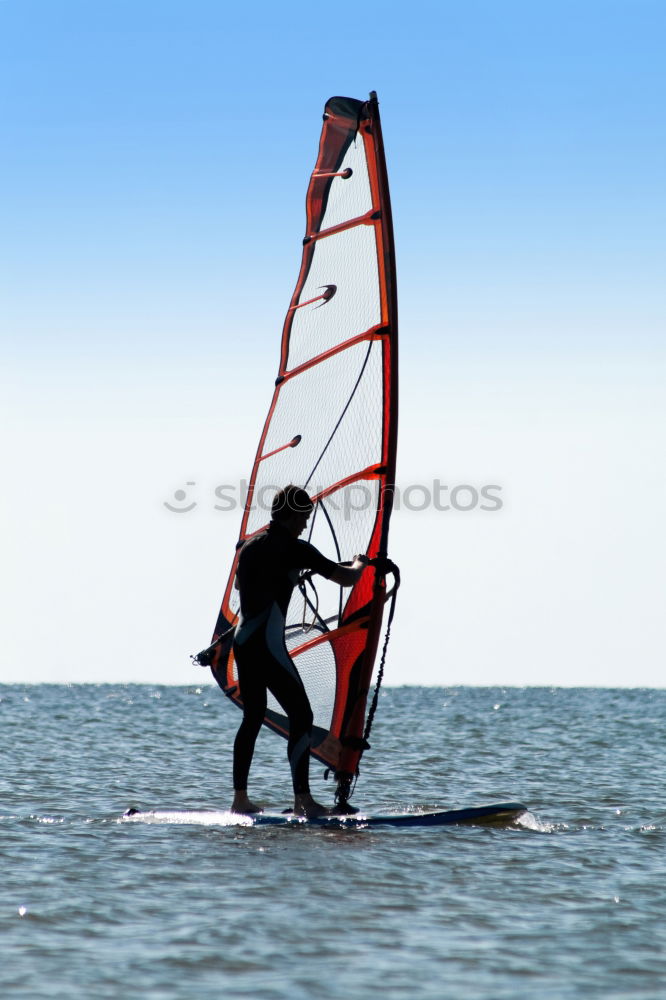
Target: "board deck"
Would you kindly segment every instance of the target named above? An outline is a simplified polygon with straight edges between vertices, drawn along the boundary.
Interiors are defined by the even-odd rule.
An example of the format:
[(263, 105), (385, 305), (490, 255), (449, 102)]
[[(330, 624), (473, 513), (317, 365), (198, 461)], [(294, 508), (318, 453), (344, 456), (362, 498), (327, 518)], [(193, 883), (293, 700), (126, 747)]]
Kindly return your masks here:
[(515, 802), (506, 802), (453, 810), (376, 815), (359, 812), (351, 815), (337, 815), (308, 819), (289, 813), (274, 813), (266, 812), (250, 816), (217, 810), (158, 810), (144, 811), (129, 809), (122, 816), (122, 822), (133, 822), (159, 824), (217, 826), (314, 826), (328, 828), (350, 828), (354, 829), (383, 826), (402, 827), (414, 827), (463, 825), (506, 826), (511, 824), (528, 811), (525, 805)]

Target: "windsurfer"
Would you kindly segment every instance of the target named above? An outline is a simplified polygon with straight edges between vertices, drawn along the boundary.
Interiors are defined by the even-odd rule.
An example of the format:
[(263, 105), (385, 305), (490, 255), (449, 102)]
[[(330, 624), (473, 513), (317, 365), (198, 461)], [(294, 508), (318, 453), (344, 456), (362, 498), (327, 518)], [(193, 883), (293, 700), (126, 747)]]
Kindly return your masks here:
[(240, 553), (236, 581), (240, 596), (241, 611), (234, 639), (234, 652), (243, 707), (243, 718), (235, 740), (233, 771), (234, 786), (233, 813), (255, 813), (262, 810), (248, 798), (247, 785), (256, 739), (265, 716), (268, 690), (281, 705), (289, 719), (288, 755), (294, 791), (294, 813), (310, 817), (329, 814), (329, 810), (314, 800), (309, 788), (309, 761), (313, 714), (303, 682), (286, 648), (284, 632), (286, 615), (293, 589), (302, 570), (318, 573), (342, 587), (353, 587), (369, 563), (366, 556), (356, 556), (351, 564), (333, 563), (309, 543), (299, 539), (313, 510), (312, 500), (303, 489), (290, 484), (276, 493), (272, 504), (271, 521), (267, 529), (246, 542)]

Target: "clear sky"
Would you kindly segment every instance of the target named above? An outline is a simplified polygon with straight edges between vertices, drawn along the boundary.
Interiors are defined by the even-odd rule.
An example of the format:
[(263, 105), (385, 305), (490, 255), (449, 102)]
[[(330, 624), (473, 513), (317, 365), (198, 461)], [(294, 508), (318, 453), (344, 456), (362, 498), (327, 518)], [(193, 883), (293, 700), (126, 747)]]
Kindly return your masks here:
[(501, 486), (501, 510), (397, 511), (391, 552), (404, 574), (386, 678), (389, 683), (664, 685), (664, 453), (666, 442), (664, 306), (666, 5), (660, 0), (484, 0), (326, 5), (301, 2), (234, 5), (206, 0), (0, 0), (2, 236), (2, 512), (5, 531), (0, 576), (3, 627), (1, 681), (207, 681), (187, 657), (209, 642), (241, 516), (215, 509), (214, 488), (247, 477), (277, 369), (280, 330), (299, 267), (306, 186), (314, 162), (324, 101), (335, 93), (361, 98), (376, 88), (381, 106), (396, 229), (401, 327), (400, 484)]

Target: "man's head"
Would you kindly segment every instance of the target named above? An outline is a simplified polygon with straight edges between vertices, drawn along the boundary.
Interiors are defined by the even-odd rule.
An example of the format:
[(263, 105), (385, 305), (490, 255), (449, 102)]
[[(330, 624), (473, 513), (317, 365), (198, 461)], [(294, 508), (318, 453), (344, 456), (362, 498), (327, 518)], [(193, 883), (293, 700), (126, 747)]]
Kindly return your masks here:
[(306, 526), (314, 505), (306, 491), (292, 484), (290, 484), (277, 492), (272, 502), (271, 513), (272, 520), (279, 523), (297, 537), (302, 533)]

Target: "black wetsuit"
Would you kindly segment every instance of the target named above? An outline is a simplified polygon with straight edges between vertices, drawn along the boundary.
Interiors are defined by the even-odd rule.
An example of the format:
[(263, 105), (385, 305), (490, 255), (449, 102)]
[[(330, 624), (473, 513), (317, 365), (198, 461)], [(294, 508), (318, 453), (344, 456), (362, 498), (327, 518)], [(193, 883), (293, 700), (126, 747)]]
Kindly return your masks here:
[(272, 521), (267, 530), (247, 541), (240, 554), (237, 575), (241, 606), (240, 619), (235, 633), (234, 650), (244, 714), (234, 745), (234, 790), (245, 790), (256, 739), (265, 715), (269, 689), (289, 718), (288, 754), (295, 794), (308, 793), (309, 753), (313, 716), (303, 683), (286, 647), (284, 635), (287, 608), (301, 570), (308, 569), (329, 578), (337, 566), (311, 545), (294, 537), (278, 522)]

